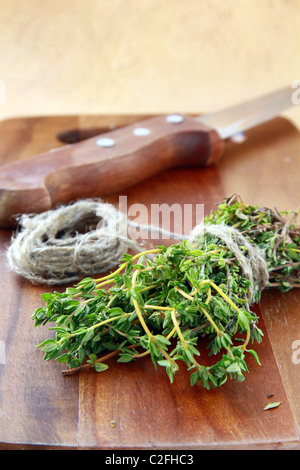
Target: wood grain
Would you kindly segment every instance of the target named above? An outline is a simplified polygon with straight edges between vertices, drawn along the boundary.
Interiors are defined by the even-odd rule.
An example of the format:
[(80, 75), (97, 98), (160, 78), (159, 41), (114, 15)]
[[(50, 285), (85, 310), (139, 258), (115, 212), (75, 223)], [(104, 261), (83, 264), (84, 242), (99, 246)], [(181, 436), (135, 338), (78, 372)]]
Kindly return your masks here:
[(46, 444), (59, 445), (63, 442), (76, 447), (77, 440), (78, 408), (78, 380), (75, 378), (65, 382), (61, 381), (58, 368), (50, 364), (43, 364), (41, 357), (35, 346), (42, 340), (42, 333), (32, 328), (32, 321), (30, 317), (33, 307), (39, 305), (41, 292), (45, 289), (33, 286), (8, 271), (5, 261), (5, 251), (10, 235), (8, 231), (1, 230), (0, 236), (1, 242), (1, 323), (0, 338), (5, 344), (5, 364), (0, 364), (0, 380), (1, 384), (0, 393), (0, 442), (5, 445), (14, 444)]
[(268, 335), (272, 343), (273, 349), (291, 407), (299, 430), (300, 428), (300, 391), (299, 387), (300, 379), (300, 372), (299, 353), (293, 355), (294, 352), (299, 351), (300, 329), (300, 294), (299, 290), (293, 290), (285, 294), (272, 289), (272, 292), (265, 292), (262, 298), (261, 305), (261, 310), (266, 322)]
[[(0, 448), (33, 448), (119, 449), (145, 448), (156, 449), (277, 449), (300, 448), (299, 433), (300, 425), (299, 366), (291, 361), (293, 340), (300, 339), (299, 292), (281, 294), (275, 291), (265, 292), (260, 305), (256, 307), (261, 319), (260, 325), (265, 333), (264, 341), (257, 347), (262, 365), (258, 366), (253, 359), (249, 361), (250, 372), (243, 383), (228, 382), (221, 389), (207, 391), (198, 386), (190, 388), (188, 373), (182, 367), (172, 386), (162, 371), (155, 372), (151, 362), (146, 358), (135, 363), (113, 365), (103, 374), (91, 372), (68, 377), (61, 376), (62, 364), (42, 361), (42, 352), (34, 347), (49, 335), (43, 328), (34, 328), (30, 316), (35, 308), (41, 305), (40, 295), (49, 289), (42, 286), (34, 286), (8, 271), (4, 255), (12, 233), (8, 230), (0, 230), (1, 263), (0, 267), (1, 283), (0, 301), (1, 307), (0, 340), (5, 343), (6, 360), (0, 367)], [(215, 204), (235, 191), (239, 192), (246, 202), (277, 206), (281, 209), (293, 208), (299, 205), (299, 165), (300, 137), (296, 129), (284, 119), (277, 119), (248, 133), (243, 144), (228, 143), (223, 160), (219, 164), (203, 169), (178, 168), (166, 171), (121, 193), (128, 196), (128, 204), (143, 203), (148, 207), (155, 203), (204, 204), (204, 213), (208, 214)], [(27, 158), (63, 144), (60, 140), (76, 139), (99, 130), (134, 122), (143, 116), (63, 116), (46, 118), (16, 119), (4, 121), (0, 124), (1, 164)], [(270, 401), (282, 401), (281, 407), (268, 411), (262, 409)], [(106, 200), (117, 203), (119, 194), (109, 196)], [(200, 350), (205, 357), (205, 340)], [(268, 394), (275, 394), (269, 400)]]
[[(15, 216), (20, 213), (38, 213), (78, 199), (105, 196), (123, 191), (134, 184), (140, 183), (164, 170), (185, 166), (205, 166), (217, 162), (223, 153), (223, 142), (215, 130), (189, 116), (180, 116), (182, 122), (169, 122), (166, 116), (155, 116), (137, 124), (133, 124), (102, 134), (102, 138), (113, 142), (113, 146), (103, 147), (98, 145), (99, 136), (95, 136), (39, 155), (4, 166), (0, 175), (0, 228), (16, 227)], [(140, 129), (145, 130), (150, 135), (135, 135)]]

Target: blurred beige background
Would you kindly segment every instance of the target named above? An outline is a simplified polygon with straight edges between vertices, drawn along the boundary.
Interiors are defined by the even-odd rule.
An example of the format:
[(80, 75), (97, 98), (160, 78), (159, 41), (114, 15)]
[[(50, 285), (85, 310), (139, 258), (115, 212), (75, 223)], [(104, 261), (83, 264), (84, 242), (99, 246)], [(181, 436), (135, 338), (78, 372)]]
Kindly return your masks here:
[[(5, 86), (5, 103), (0, 104), (0, 119), (19, 116), (70, 114), (81, 114), (187, 112), (196, 113), (216, 110), (300, 80), (300, 0), (64, 0), (0, 0), (0, 80)], [(300, 127), (300, 107), (294, 106), (286, 115)]]

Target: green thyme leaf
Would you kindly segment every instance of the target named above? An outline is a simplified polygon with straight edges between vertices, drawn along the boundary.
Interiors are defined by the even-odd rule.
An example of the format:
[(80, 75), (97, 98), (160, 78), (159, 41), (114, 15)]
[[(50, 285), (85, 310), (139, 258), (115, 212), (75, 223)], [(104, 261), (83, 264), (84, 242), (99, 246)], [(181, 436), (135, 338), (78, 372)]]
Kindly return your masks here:
[(98, 362), (94, 364), (94, 369), (95, 367), (96, 372), (102, 372), (108, 369), (109, 366), (103, 363)]
[(276, 408), (280, 406), (282, 402), (274, 402), (270, 403), (267, 405), (266, 406), (264, 409), (264, 410), (268, 410)]

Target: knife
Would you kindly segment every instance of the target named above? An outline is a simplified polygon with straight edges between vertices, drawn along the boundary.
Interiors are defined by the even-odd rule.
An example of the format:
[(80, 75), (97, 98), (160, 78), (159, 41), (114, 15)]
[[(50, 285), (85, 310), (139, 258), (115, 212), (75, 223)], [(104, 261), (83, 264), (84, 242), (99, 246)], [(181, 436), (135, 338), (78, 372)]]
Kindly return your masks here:
[(216, 113), (195, 117), (183, 114), (172, 114), (158, 116), (105, 133), (74, 144), (63, 146), (31, 158), (1, 167), (0, 178), (0, 227), (7, 228), (17, 226), (16, 216), (25, 213), (38, 213), (81, 198), (101, 197), (122, 191), (129, 187), (168, 169), (183, 166), (205, 166), (217, 163), (223, 154), (224, 142), (228, 138), (277, 116), (280, 112), (293, 104), (291, 87), (287, 87)]

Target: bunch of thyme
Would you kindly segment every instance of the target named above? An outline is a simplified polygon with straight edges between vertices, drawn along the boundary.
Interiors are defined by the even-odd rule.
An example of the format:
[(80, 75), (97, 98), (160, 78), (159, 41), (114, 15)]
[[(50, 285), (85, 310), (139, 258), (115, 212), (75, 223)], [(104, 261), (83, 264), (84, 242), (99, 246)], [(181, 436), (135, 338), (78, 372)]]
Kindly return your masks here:
[[(169, 247), (160, 246), (136, 255), (124, 254), (124, 258), (116, 271), (98, 279), (86, 278), (73, 287), (69, 287), (62, 293), (56, 292), (43, 294), (42, 298), (46, 305), (37, 309), (32, 316), (36, 326), (52, 322), (56, 325), (48, 328), (55, 331), (55, 338), (48, 338), (40, 344), (46, 361), (53, 359), (68, 364), (68, 369), (62, 372), (67, 375), (82, 369), (94, 368), (98, 373), (108, 368), (107, 361), (114, 356), (121, 362), (129, 362), (150, 355), (155, 367), (164, 367), (171, 383), (181, 360), (191, 372), (190, 377), (191, 386), (200, 382), (206, 388), (222, 386), (228, 377), (242, 381), (247, 370), (246, 355), (252, 354), (260, 365), (257, 353), (249, 345), (262, 340), (263, 333), (258, 326), (258, 317), (251, 309), (250, 303), (258, 303), (260, 299), (260, 290), (250, 302), (248, 297), (249, 281), (243, 274), (237, 260), (221, 240), (206, 233), (196, 244), (185, 240)], [(235, 195), (218, 206), (205, 220), (205, 224), (225, 224), (239, 229), (246, 238), (263, 250), (269, 271), (269, 287), (275, 286), (284, 291), (300, 286), (299, 272), (300, 264), (300, 230), (295, 225), (295, 213), (291, 211), (285, 212), (246, 205)], [(215, 357), (214, 364), (207, 366), (202, 362), (197, 345), (203, 334), (209, 338), (208, 354)], [(148, 254), (155, 256), (149, 260)]]

